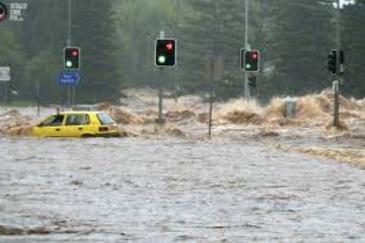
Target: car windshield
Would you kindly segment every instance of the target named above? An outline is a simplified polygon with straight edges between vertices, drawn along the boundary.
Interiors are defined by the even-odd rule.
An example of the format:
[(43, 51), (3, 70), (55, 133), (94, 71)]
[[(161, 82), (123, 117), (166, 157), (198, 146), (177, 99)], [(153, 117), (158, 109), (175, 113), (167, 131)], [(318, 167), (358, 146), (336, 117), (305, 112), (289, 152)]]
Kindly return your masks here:
[(110, 125), (115, 123), (115, 122), (110, 116), (105, 113), (98, 113), (97, 116), (99, 121), (101, 125)]

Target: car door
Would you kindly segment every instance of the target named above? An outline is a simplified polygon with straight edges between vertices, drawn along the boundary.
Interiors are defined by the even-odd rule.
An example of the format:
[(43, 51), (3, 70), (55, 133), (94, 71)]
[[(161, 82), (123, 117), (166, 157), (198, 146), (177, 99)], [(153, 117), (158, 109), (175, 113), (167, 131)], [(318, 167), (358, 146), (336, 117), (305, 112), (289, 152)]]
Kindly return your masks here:
[(39, 125), (35, 128), (35, 133), (40, 136), (47, 137), (62, 137), (63, 128), (63, 124), (65, 116), (60, 114), (56, 114), (49, 117), (45, 120)]
[(88, 114), (82, 113), (73, 114), (67, 114), (64, 127), (66, 136), (73, 137), (80, 137), (85, 134), (87, 129), (86, 129), (88, 124), (90, 123), (90, 119)]

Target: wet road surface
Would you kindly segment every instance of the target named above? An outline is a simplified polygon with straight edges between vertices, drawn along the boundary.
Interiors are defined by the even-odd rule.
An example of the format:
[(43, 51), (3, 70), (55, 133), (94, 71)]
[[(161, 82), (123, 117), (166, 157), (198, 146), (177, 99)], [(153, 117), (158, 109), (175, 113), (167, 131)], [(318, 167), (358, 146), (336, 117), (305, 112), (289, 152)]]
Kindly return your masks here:
[(244, 242), (259, 241), (282, 242), (365, 242), (365, 171), (350, 165), (324, 159), (316, 159), (299, 154), (269, 150), (262, 143), (245, 141), (240, 142), (224, 141), (206, 142), (169, 139), (161, 140), (121, 139), (45, 139), (0, 137), (0, 227), (23, 229), (22, 233), (13, 235), (0, 234), (0, 242), (178, 242)]

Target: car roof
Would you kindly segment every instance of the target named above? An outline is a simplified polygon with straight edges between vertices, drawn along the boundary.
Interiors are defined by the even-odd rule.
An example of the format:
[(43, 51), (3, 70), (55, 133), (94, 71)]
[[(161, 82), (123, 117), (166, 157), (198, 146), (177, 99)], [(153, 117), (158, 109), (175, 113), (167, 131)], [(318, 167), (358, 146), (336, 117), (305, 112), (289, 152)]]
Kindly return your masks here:
[(96, 114), (105, 113), (101, 111), (64, 111), (62, 112), (58, 113), (62, 115), (73, 114)]

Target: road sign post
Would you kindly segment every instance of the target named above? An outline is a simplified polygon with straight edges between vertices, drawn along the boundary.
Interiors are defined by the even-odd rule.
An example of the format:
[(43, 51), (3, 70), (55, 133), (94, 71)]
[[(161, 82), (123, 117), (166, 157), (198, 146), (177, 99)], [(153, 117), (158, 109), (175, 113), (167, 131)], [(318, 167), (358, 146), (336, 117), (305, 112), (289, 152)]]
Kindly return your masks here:
[(74, 93), (73, 93), (71, 98), (71, 91), (74, 92), (75, 87), (78, 85), (81, 79), (81, 76), (79, 72), (75, 71), (71, 71), (65, 70), (60, 73), (58, 77), (58, 84), (61, 86), (65, 87), (66, 97), (66, 106), (74, 105), (73, 104), (74, 97)]
[(7, 66), (3, 67), (5, 66), (1, 67), (0, 68), (0, 82), (3, 83), (3, 90), (4, 102), (7, 103), (8, 97), (8, 89), (7, 85), (10, 80), (11, 82), (11, 78), (10, 71), (11, 71), (10, 67)]

